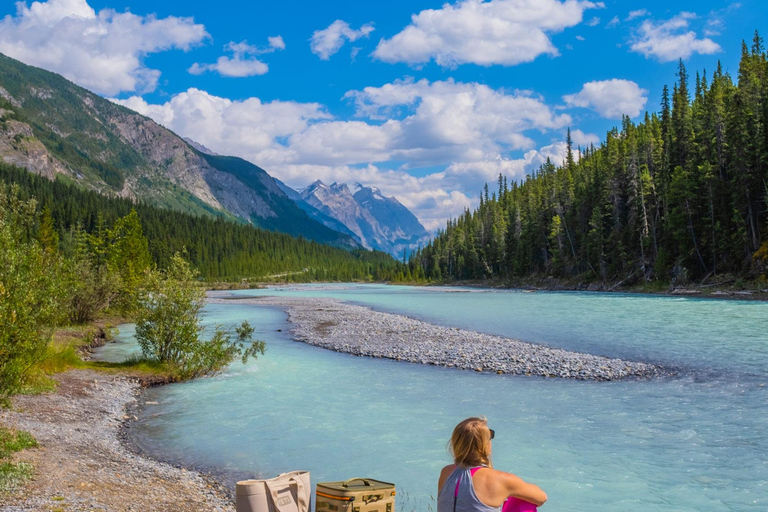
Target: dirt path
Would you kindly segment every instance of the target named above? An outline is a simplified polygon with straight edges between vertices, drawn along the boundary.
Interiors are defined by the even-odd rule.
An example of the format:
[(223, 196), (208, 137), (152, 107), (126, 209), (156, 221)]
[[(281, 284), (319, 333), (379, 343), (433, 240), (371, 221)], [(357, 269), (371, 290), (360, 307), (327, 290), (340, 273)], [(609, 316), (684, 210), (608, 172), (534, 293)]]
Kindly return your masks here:
[(33, 463), (36, 473), (34, 479), (14, 497), (5, 497), (0, 505), (0, 512), (43, 511), (233, 511), (234, 507), (215, 484), (208, 482), (198, 473), (177, 468), (135, 455), (125, 448), (119, 439), (121, 423), (127, 419), (124, 408), (135, 401), (140, 388), (132, 379), (85, 370), (74, 370), (55, 376), (60, 385), (55, 393), (35, 396), (22, 396), (15, 398), (13, 411), (0, 411), (0, 424), (31, 432), (40, 444), (39, 448), (22, 451), (15, 459)]

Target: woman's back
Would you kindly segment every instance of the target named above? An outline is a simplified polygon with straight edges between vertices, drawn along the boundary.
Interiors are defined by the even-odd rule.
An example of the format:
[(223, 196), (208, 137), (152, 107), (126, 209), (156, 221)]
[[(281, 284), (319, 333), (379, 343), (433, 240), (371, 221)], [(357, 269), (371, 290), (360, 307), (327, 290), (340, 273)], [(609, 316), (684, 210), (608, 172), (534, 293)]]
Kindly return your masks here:
[(492, 469), (491, 460), (492, 441), (496, 433), (487, 426), (487, 419), (472, 417), (461, 422), (455, 427), (448, 447), (456, 464), (443, 467), (438, 483), (438, 512), (499, 512), (507, 499), (512, 497), (539, 507), (547, 500), (547, 496), (538, 486), (526, 482), (513, 474)]
[(476, 494), (473, 479), (474, 473), (482, 467), (470, 468), (456, 466), (442, 486), (439, 490), (437, 504), (437, 512), (487, 512), (499, 512), (502, 506), (494, 507), (487, 505), (481, 501)]

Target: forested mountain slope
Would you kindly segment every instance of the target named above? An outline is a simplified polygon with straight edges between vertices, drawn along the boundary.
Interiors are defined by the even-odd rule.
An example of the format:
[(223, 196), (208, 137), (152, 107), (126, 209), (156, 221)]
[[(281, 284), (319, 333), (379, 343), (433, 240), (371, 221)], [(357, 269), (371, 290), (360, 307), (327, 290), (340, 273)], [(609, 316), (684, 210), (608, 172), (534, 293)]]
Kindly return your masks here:
[(148, 244), (149, 252), (155, 265), (162, 269), (176, 252), (182, 253), (207, 281), (236, 281), (242, 279), (267, 279), (278, 274), (281, 280), (305, 281), (318, 280), (393, 280), (401, 273), (403, 265), (384, 253), (359, 249), (350, 251), (220, 218), (193, 215), (141, 203), (136, 203), (124, 198), (110, 197), (57, 180), (53, 181), (30, 173), (23, 169), (0, 163), (0, 185), (18, 185), (21, 199), (36, 198), (39, 210), (48, 210), (62, 251), (66, 254), (72, 251), (79, 229), (98, 237), (119, 218), (127, 215), (135, 208)]
[(237, 218), (258, 226), (341, 246), (358, 247), (350, 237), (336, 232), (311, 219), (289, 199), (264, 170), (240, 158), (204, 154), (173, 133), (147, 118), (79, 87), (60, 76), (0, 55), (0, 159), (49, 178), (57, 176), (108, 195), (119, 196), (185, 212)]
[(725, 73), (718, 62), (713, 73), (701, 72), (691, 78), (681, 61), (673, 89), (663, 88), (660, 113), (648, 113), (638, 125), (625, 117), (621, 127), (611, 130), (600, 147), (588, 147), (580, 155), (571, 145), (569, 132), (567, 160), (559, 167), (549, 161), (521, 182), (510, 184), (500, 175), (497, 189), (490, 194), (486, 185), (479, 208), (450, 221), (433, 242), (411, 258), (411, 274), (439, 279), (477, 279), (546, 276), (628, 284), (654, 281), (683, 283), (725, 274), (757, 278), (768, 262), (768, 61), (761, 37), (756, 34), (751, 46), (743, 44), (737, 78)]

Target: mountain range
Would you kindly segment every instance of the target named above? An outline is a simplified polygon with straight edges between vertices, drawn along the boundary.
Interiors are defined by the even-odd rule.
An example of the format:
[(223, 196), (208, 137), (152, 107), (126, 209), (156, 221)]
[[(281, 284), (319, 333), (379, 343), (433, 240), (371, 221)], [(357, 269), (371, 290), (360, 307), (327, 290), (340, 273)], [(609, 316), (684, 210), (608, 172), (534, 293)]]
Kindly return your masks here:
[(344, 225), (356, 241), (367, 248), (387, 252), (398, 258), (403, 257), (404, 252), (409, 252), (426, 243), (430, 238), (429, 234), (414, 215), (394, 197), (386, 197), (376, 187), (368, 187), (356, 183), (351, 190), (346, 183), (334, 183), (328, 186), (318, 179), (309, 186), (297, 193), (304, 203), (314, 208), (325, 216), (330, 217)]
[[(354, 222), (347, 216), (340, 219), (335, 208), (319, 208), (271, 176), (263, 169), (241, 158), (219, 155), (192, 140), (182, 138), (148, 118), (79, 87), (59, 75), (27, 65), (0, 54), (0, 159), (51, 179), (62, 179), (102, 193), (196, 214), (219, 216), (341, 247), (355, 248), (361, 246), (383, 250), (394, 254), (410, 235), (402, 236), (395, 225), (369, 229), (370, 218)], [(360, 208), (359, 213), (364, 216), (367, 208)]]

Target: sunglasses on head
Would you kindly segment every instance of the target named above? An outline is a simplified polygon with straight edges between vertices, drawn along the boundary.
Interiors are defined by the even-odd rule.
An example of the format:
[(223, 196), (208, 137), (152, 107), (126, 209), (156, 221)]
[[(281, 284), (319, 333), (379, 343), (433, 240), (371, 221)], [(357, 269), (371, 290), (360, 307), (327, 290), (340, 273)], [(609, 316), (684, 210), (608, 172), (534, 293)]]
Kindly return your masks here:
[(490, 439), (493, 440), (495, 436), (495, 431), (493, 429), (489, 429), (490, 433)]

